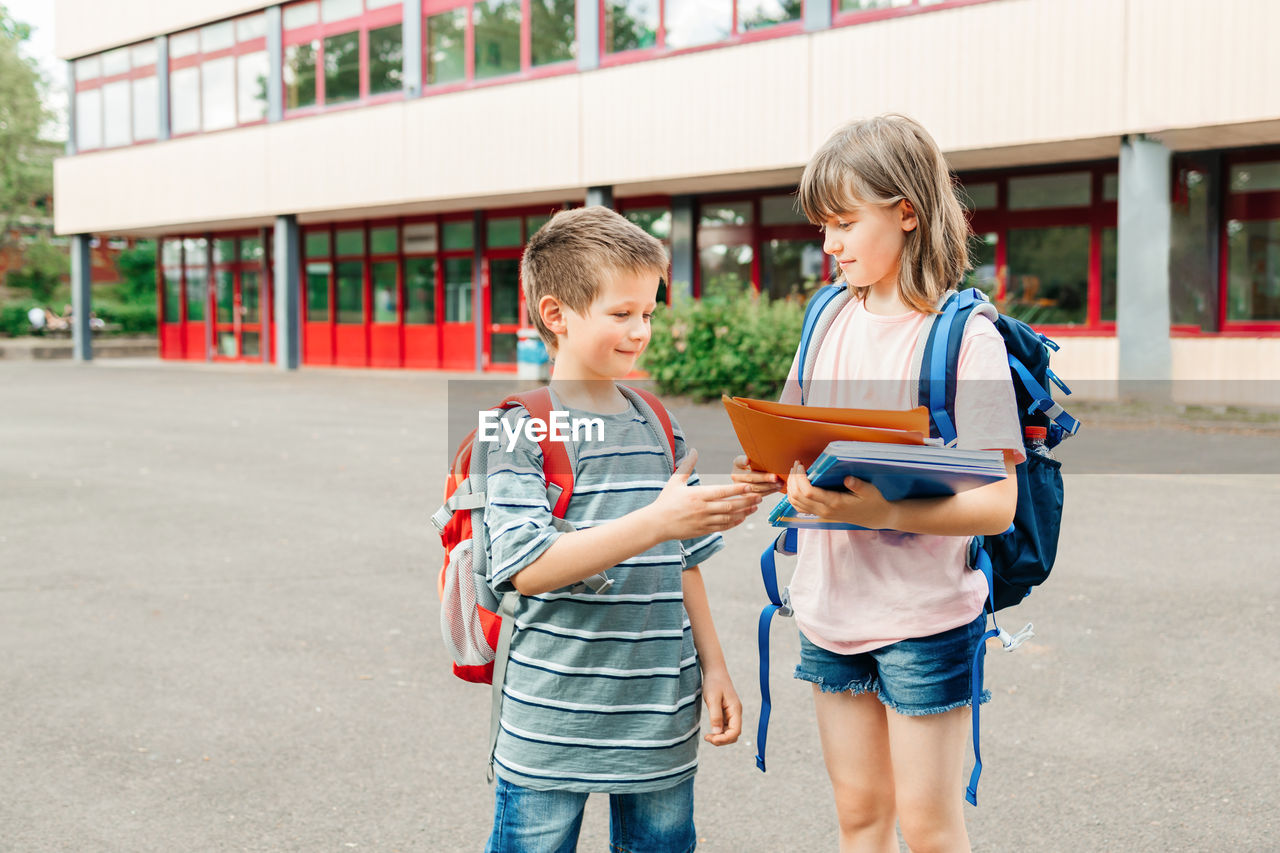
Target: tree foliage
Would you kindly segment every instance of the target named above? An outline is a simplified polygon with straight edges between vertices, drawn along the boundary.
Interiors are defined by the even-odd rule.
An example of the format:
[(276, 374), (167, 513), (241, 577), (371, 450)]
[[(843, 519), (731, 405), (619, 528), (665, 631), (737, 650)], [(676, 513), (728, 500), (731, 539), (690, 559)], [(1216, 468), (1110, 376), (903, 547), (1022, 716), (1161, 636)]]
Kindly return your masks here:
[(34, 61), (20, 53), (20, 45), (31, 35), (29, 26), (13, 19), (4, 6), (0, 4), (0, 250), (10, 246), (15, 239), (15, 230), (21, 219), (37, 214), (37, 207), (52, 191), (52, 155), (49, 143), (40, 139), (40, 130), (50, 117), (42, 101), (45, 82)]

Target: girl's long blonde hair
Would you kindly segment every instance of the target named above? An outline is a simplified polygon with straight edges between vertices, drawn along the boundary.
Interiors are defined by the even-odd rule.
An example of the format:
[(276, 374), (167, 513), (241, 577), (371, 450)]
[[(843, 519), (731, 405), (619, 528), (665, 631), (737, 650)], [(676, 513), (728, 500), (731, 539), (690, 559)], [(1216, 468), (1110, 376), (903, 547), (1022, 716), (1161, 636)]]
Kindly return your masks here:
[[(806, 166), (799, 186), (799, 203), (808, 220), (818, 225), (863, 205), (892, 205), (906, 199), (913, 207), (919, 223), (915, 229), (904, 234), (905, 242), (900, 259), (898, 279), (900, 293), (905, 303), (919, 312), (936, 313), (936, 303), (945, 291), (958, 285), (970, 265), (967, 243), (970, 229), (957, 196), (955, 181), (935, 141), (919, 123), (902, 115), (891, 114), (849, 122), (834, 132)], [(868, 287), (852, 287), (855, 298), (865, 298)]]

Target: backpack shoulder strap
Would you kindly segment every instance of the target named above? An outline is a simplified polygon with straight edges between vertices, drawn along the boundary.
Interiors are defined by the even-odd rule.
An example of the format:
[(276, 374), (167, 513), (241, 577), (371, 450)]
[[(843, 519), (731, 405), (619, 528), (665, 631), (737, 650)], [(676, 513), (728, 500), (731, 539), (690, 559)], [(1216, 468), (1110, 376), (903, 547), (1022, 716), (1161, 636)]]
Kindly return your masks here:
[[(549, 491), (553, 491), (553, 487), (560, 490), (552, 508), (552, 515), (557, 518), (564, 518), (573, 492), (574, 482), (573, 466), (566, 443), (552, 440), (549, 434), (539, 444), (543, 459), (543, 467)], [(544, 386), (531, 391), (512, 395), (503, 400), (499, 407), (506, 410), (520, 404), (532, 417), (549, 423), (554, 404), (549, 387)]]
[(917, 396), (919, 404), (928, 407), (934, 434), (950, 446), (956, 442), (955, 399), (958, 376), (959, 356), (965, 329), (974, 316), (983, 315), (994, 322), (998, 314), (982, 292), (975, 287), (960, 292), (948, 291), (939, 305), (940, 313), (921, 329), (922, 345), (917, 345), (913, 374), (918, 377)]
[(798, 382), (800, 387), (802, 404), (806, 401), (819, 349), (836, 316), (851, 297), (851, 292), (845, 283), (825, 285), (816, 292), (807, 305), (800, 339), (798, 365)]
[(618, 384), (618, 388), (635, 406), (655, 435), (661, 439), (663, 448), (672, 471), (674, 471), (679, 460), (675, 459), (675, 442), (673, 425), (670, 415), (658, 397), (645, 389)]

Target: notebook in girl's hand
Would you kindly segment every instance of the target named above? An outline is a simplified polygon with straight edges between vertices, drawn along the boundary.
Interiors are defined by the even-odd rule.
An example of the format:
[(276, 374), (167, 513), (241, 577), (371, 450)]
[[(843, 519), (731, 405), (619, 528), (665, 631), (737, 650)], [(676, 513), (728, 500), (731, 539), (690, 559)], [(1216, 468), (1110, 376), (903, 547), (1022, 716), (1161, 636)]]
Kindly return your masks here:
[[(1006, 475), (1003, 452), (998, 450), (967, 450), (930, 446), (916, 446), (856, 441), (833, 441), (808, 469), (809, 480), (816, 486), (832, 490), (843, 489), (844, 477), (851, 476), (872, 483), (888, 501), (910, 498), (946, 496), (1004, 479)], [(866, 529), (846, 522), (825, 521), (811, 515), (796, 513), (785, 497), (771, 512), (769, 520), (773, 526), (825, 529)]]

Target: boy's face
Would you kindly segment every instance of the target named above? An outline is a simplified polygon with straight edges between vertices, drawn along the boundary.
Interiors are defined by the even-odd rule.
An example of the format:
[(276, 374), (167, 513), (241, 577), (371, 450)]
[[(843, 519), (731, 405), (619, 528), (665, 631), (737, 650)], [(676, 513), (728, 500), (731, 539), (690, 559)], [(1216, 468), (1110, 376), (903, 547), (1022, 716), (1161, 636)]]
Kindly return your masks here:
[(563, 311), (564, 333), (557, 333), (556, 378), (585, 379), (619, 379), (631, 372), (639, 356), (646, 348), (651, 336), (650, 321), (655, 308), (659, 276), (655, 273), (606, 273), (597, 297), (582, 315), (566, 307)]

